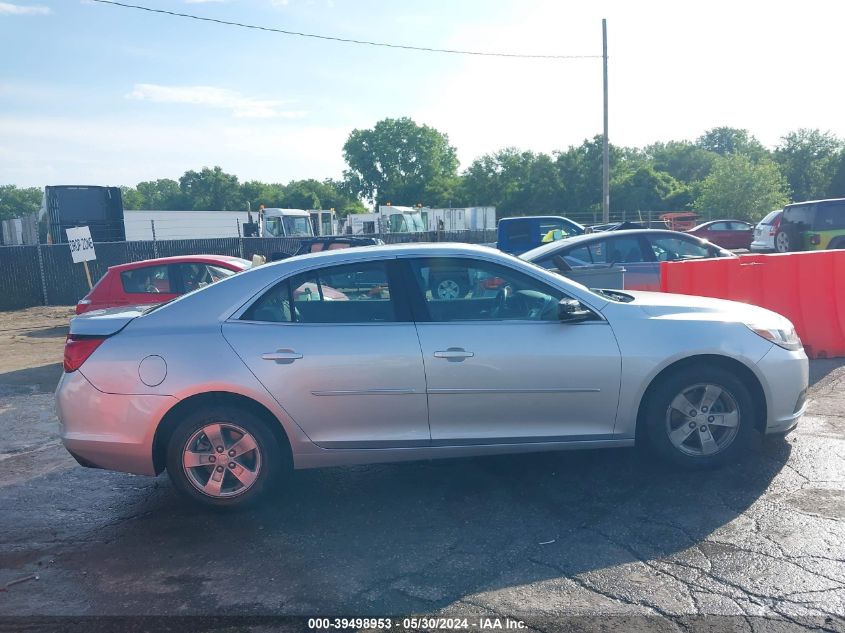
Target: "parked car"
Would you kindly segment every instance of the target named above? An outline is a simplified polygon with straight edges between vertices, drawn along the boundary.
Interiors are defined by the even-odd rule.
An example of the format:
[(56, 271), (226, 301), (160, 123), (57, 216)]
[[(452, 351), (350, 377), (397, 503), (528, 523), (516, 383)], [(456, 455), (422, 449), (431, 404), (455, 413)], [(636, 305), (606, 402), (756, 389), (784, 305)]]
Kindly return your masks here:
[[(790, 321), (775, 313), (743, 303), (659, 293), (595, 292), (533, 264), (484, 247), (453, 244), (405, 244), (311, 254), (252, 269), (156, 308), (108, 312), (72, 320), (56, 400), (62, 442), (80, 464), (153, 476), (166, 468), (177, 490), (209, 506), (238, 506), (261, 498), (289, 467), (304, 468), (443, 457), (586, 448), (628, 447), (643, 441), (659, 456), (687, 468), (713, 466), (751, 455), (741, 449), (755, 432), (787, 433), (804, 414), (809, 363)], [(455, 299), (438, 299), (426, 282), (439, 268), (460, 268), (471, 278), (491, 280), (488, 287)], [(296, 293), (304, 282), (344, 289), (347, 301), (299, 300)], [(381, 276), (383, 290), (377, 295), (345, 287), (362, 273)]]
[(114, 307), (163, 303), (185, 293), (215, 282), (251, 267), (251, 262), (237, 257), (214, 255), (192, 255), (159, 258), (134, 262), (110, 267), (86, 296), (77, 303), (76, 314), (81, 314), (95, 310)]
[(597, 264), (619, 264), (625, 268), (624, 283), (626, 289), (645, 290), (660, 290), (660, 262), (719, 257), (736, 257), (733, 253), (692, 235), (674, 231), (654, 229), (637, 229), (587, 234), (544, 245), (522, 254), (521, 258), (547, 269), (554, 270), (560, 268), (554, 258), (561, 257), (572, 268)]
[(750, 250), (754, 252), (768, 252), (776, 250), (775, 241), (775, 237), (778, 231), (783, 211), (781, 209), (772, 211), (763, 218), (755, 227), (753, 240), (750, 246)]
[(685, 233), (704, 239), (725, 249), (749, 249), (753, 238), (754, 226), (747, 222), (739, 220), (716, 220), (699, 224)]
[(584, 226), (567, 218), (556, 216), (519, 216), (500, 219), (497, 225), (497, 240), (496, 247), (506, 253), (517, 255), (541, 245), (550, 232), (558, 231), (562, 236), (571, 236), (583, 234), (585, 230)]
[(618, 222), (594, 225), (590, 226), (586, 232), (591, 233), (613, 231), (633, 229), (637, 229), (648, 228), (639, 222), (623, 221), (622, 222)]
[(845, 198), (803, 202), (785, 206), (775, 237), (775, 247), (778, 252), (833, 249), (845, 249)]
[(277, 261), (294, 256), (327, 250), (334, 250), (346, 248), (385, 244), (381, 239), (369, 237), (351, 236), (324, 236), (301, 240), (299, 247), (293, 254), (289, 254), (282, 252), (275, 252), (271, 254), (271, 261)]

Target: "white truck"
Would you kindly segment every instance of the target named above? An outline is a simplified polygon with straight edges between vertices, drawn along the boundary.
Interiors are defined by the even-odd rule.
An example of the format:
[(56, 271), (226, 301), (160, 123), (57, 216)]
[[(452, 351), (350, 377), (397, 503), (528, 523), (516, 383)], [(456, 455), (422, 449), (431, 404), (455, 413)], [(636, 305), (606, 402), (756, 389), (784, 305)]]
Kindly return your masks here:
[(496, 229), (496, 207), (438, 208), (379, 205), (374, 213), (362, 214), (349, 214), (341, 232), (348, 234), (407, 233), (431, 231), (456, 231), (486, 229)]
[(334, 211), (270, 208), (264, 208), (255, 213), (244, 211), (186, 211), (124, 210), (124, 223), (127, 241), (190, 239), (246, 236), (267, 237), (308, 237), (333, 234), (336, 230), (336, 221)]

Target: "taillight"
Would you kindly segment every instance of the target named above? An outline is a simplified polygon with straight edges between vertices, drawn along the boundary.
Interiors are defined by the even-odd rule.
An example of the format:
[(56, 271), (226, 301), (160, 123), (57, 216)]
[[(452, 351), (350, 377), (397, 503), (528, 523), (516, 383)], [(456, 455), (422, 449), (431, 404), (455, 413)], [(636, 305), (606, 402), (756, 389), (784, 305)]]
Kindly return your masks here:
[(812, 245), (819, 245), (821, 242), (821, 236), (817, 234), (814, 234), (810, 235), (809, 240)]
[(77, 370), (90, 356), (105, 339), (105, 337), (93, 336), (82, 336), (69, 334), (67, 338), (64, 353), (64, 359), (63, 363), (64, 371), (69, 373)]
[(75, 310), (76, 314), (81, 314), (88, 310), (92, 302), (91, 299), (83, 298), (77, 304)]

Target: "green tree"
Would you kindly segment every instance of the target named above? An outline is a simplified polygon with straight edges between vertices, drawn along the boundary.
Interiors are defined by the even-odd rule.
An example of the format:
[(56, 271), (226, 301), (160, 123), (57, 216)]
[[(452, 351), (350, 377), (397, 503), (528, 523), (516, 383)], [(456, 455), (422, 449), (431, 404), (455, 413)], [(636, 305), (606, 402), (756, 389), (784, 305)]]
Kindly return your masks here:
[(843, 149), (843, 142), (832, 134), (815, 129), (799, 129), (782, 137), (781, 142), (775, 150), (774, 155), (791, 188), (794, 200), (799, 201), (818, 199), (826, 197), (840, 163), (840, 156)]
[(732, 154), (741, 154), (746, 155), (756, 161), (769, 156), (769, 152), (748, 130), (728, 127), (718, 127), (707, 131), (697, 139), (696, 145), (705, 150), (724, 156)]
[(199, 210), (245, 210), (246, 202), (242, 197), (238, 178), (234, 175), (225, 173), (220, 167), (211, 168), (205, 167), (199, 172), (191, 170), (186, 172), (179, 180), (179, 188), (185, 200), (185, 205), (188, 209)]
[(141, 181), (134, 189), (128, 189), (124, 194), (124, 207), (128, 209), (161, 210), (174, 210), (189, 209), (193, 207), (186, 206), (186, 202), (177, 181), (170, 179), (160, 179), (153, 181)]
[(22, 188), (9, 184), (11, 185), (0, 185), (0, 220), (22, 217), (39, 211), (41, 205), (43, 194), (42, 190), (36, 187)]
[[(556, 160), (562, 185), (565, 189), (567, 195), (562, 198), (562, 211), (577, 214), (601, 211), (602, 183), (603, 139), (599, 134), (591, 139), (586, 140), (579, 146), (573, 146), (562, 152), (556, 152)], [(625, 174), (634, 171), (645, 161), (645, 156), (639, 150), (611, 145), (609, 149), (610, 172), (613, 179), (623, 178)], [(616, 204), (611, 197), (611, 206), (616, 209)]]
[(828, 187), (825, 197), (832, 198), (836, 198), (845, 197), (845, 150), (842, 150), (836, 160), (836, 166), (834, 170), (830, 185)]
[(656, 171), (665, 172), (678, 181), (688, 184), (700, 181), (708, 176), (719, 155), (687, 141), (672, 141), (665, 143), (656, 143), (645, 148), (645, 153)]
[(702, 182), (700, 194), (693, 205), (696, 211), (713, 218), (734, 218), (756, 221), (772, 210), (780, 207), (789, 202), (788, 185), (777, 164), (769, 159), (763, 159), (756, 163), (748, 156), (741, 154), (733, 154), (719, 160), (708, 177)]
[(124, 209), (136, 210), (144, 208), (144, 198), (135, 187), (122, 186), (121, 189)]
[(371, 129), (353, 130), (343, 148), (343, 154), (348, 167), (344, 174), (346, 181), (355, 193), (370, 200), (375, 204), (383, 204), (389, 201), (395, 204), (409, 204), (424, 203), (431, 206), (441, 204), (442, 200), (427, 200), (426, 194), (438, 191), (441, 180), (454, 178), (457, 174), (458, 162), (455, 148), (449, 144), (448, 136), (426, 125), (419, 125), (408, 117), (397, 119), (385, 119), (380, 121)]
[(668, 211), (682, 208), (689, 203), (688, 188), (667, 173), (655, 170), (650, 164), (643, 164), (634, 171), (611, 183), (611, 200), (614, 208), (629, 211)]

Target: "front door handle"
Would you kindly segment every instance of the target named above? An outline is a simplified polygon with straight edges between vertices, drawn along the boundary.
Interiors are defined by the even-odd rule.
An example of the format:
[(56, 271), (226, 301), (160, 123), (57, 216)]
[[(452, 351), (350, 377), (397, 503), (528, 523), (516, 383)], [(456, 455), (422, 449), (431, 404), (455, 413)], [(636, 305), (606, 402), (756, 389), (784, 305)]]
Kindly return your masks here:
[(275, 352), (267, 353), (262, 354), (261, 359), (274, 361), (280, 364), (289, 364), (299, 359), (303, 358), (303, 355), (290, 349), (280, 349)]
[(443, 358), (448, 360), (451, 362), (456, 362), (463, 361), (464, 359), (473, 357), (475, 353), (456, 347), (451, 347), (444, 351), (434, 351), (434, 358)]

